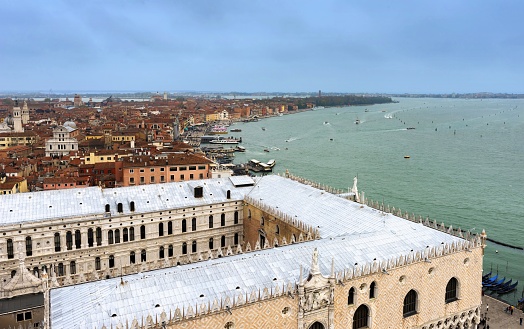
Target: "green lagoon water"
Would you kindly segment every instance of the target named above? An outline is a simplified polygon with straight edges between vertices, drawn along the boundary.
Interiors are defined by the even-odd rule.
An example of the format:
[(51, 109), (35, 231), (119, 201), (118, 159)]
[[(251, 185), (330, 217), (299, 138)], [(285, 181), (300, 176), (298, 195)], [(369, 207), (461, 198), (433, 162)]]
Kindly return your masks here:
[[(243, 145), (247, 150), (244, 154), (236, 153), (235, 164), (255, 159), (265, 162), (276, 158), (275, 172), (284, 173), (287, 168), (292, 173), (335, 188), (346, 189), (352, 185), (354, 176), (358, 176), (358, 188), (369, 198), (450, 225), (478, 233), (485, 229), (489, 238), (524, 248), (524, 104), (524, 100), (480, 99), (424, 99), (398, 98), (397, 103), (369, 106), (326, 108), (247, 123), (237, 123), (230, 128), (241, 128), (242, 132), (229, 134), (243, 137)], [(484, 262), (485, 274), (491, 270), (520, 282), (517, 292), (504, 295), (503, 299), (513, 302), (522, 296), (524, 285), (524, 252), (488, 242)], [(361, 124), (354, 124), (358, 118)]]

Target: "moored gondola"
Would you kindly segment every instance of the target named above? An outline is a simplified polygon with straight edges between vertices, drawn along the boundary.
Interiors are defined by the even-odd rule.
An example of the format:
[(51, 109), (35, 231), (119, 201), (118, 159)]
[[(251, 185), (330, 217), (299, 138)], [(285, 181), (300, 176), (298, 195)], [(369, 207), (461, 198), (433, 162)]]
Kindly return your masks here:
[(494, 281), (496, 282), (487, 283), (483, 283), (483, 287), (488, 288), (496, 287), (504, 283), (505, 279), (505, 277), (499, 280)]
[(512, 284), (512, 279), (509, 279), (511, 280), (502, 283), (498, 285), (487, 288), (495, 292), (501, 290), (503, 290), (508, 287)]
[(509, 286), (502, 290), (497, 291), (497, 294), (501, 295), (504, 294), (511, 292), (515, 290), (517, 290), (516, 289), (518, 285), (518, 281), (513, 284), (509, 285)]

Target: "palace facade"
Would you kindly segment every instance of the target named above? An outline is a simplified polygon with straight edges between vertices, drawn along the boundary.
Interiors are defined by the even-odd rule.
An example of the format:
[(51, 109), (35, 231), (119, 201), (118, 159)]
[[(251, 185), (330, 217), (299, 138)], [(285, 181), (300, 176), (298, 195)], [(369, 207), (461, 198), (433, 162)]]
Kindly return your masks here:
[[(418, 218), (408, 218), (382, 206), (369, 207), (354, 185), (354, 194), (344, 195), (325, 190), (297, 178), (271, 175), (259, 178), (236, 176), (224, 178), (106, 189), (94, 187), (3, 196), (0, 211), (2, 230), (0, 253), (2, 288), (0, 305), (5, 311), (0, 324), (54, 328), (295, 328), (301, 329), (342, 328), (476, 328), (480, 318), (482, 261), (486, 235), (474, 235)], [(9, 309), (14, 300), (19, 307)]]

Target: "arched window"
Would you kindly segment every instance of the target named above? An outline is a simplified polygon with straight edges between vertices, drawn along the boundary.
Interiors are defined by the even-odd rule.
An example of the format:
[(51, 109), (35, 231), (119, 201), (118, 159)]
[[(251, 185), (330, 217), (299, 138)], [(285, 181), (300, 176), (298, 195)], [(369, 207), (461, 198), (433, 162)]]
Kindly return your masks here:
[(226, 194), (226, 198), (229, 199), (231, 198), (231, 191), (229, 190), (227, 190)]
[(135, 238), (134, 237), (135, 233), (134, 235), (134, 227), (130, 227), (129, 230), (129, 241), (134, 241)]
[(115, 243), (120, 243), (120, 231), (119, 229), (115, 229)]
[(369, 310), (367, 306), (363, 305), (362, 305), (357, 308), (357, 309), (353, 317), (353, 329), (366, 328), (370, 327), (369, 326), (368, 322), (369, 316)]
[(54, 240), (55, 252), (57, 252), (61, 251), (61, 245), (60, 236), (60, 232), (59, 234), (58, 232), (54, 234)]
[(187, 223), (186, 219), (183, 219), (181, 225), (182, 223), (182, 233), (188, 232), (187, 231)]
[(239, 235), (240, 234), (236, 233), (234, 235), (234, 245), (238, 245), (239, 243)]
[(168, 250), (168, 257), (173, 257), (174, 254), (173, 245), (169, 245)]
[(173, 233), (173, 226), (172, 221), (169, 221), (168, 224), (168, 235), (172, 235)]
[(76, 230), (75, 233), (75, 247), (76, 249), (80, 249), (81, 247), (81, 234), (80, 230)]
[(8, 239), (7, 242), (7, 249), (8, 259), (10, 259), (14, 258), (14, 250), (13, 241), (12, 239)]
[(158, 231), (159, 236), (163, 236), (164, 234), (164, 225), (162, 222), (158, 224), (158, 228), (159, 232)]
[(109, 268), (114, 268), (115, 264), (115, 262), (114, 255), (110, 255), (109, 258)]
[(123, 211), (123, 207), (122, 203), (118, 203), (117, 206), (117, 211), (120, 213), (124, 212)]
[(146, 250), (144, 249), (142, 250), (141, 251), (141, 262), (146, 262)]
[(239, 215), (238, 211), (235, 211), (234, 214), (234, 224), (238, 224), (239, 222)]
[(454, 301), (458, 299), (457, 289), (458, 283), (457, 279), (453, 277), (448, 282), (446, 287), (445, 302), (445, 303), (449, 303)]
[(197, 220), (196, 218), (192, 218), (192, 231), (196, 231), (197, 227)]
[(208, 222), (208, 226), (209, 228), (213, 228), (213, 215), (209, 215)]
[(75, 261), (71, 261), (70, 264), (70, 274), (72, 275), (76, 274), (76, 263)]
[(71, 231), (67, 231), (66, 234), (66, 244), (67, 250), (72, 250), (73, 241), (72, 237), (72, 233)]
[(280, 232), (279, 226), (277, 225), (276, 225), (276, 230), (275, 232), (278, 236)]
[(112, 230), (109, 230), (108, 233), (108, 244), (113, 244), (114, 242), (114, 235)]
[(221, 226), (225, 226), (226, 224), (226, 220), (225, 215), (223, 212), (221, 215)]
[(141, 239), (145, 239), (146, 237), (146, 232), (145, 225), (141, 225), (140, 230), (140, 235)]
[(260, 225), (262, 225), (262, 227), (265, 223), (264, 217), (262, 216), (260, 220)]
[(353, 286), (348, 292), (348, 305), (350, 305), (354, 304), (355, 300), (355, 289)]
[(369, 293), (369, 298), (371, 299), (376, 297), (376, 282), (374, 281), (370, 284)]
[(133, 251), (131, 251), (130, 254), (130, 264), (135, 264), (136, 260), (135, 256), (135, 252)]
[(185, 254), (183, 255), (187, 254), (187, 244), (185, 241), (182, 245), (182, 254)]
[(96, 257), (95, 260), (95, 268), (96, 270), (100, 270), (101, 268), (101, 266), (100, 257)]
[(251, 215), (251, 211), (252, 210), (248, 209), (248, 217), (250, 220), (252, 216)]
[(57, 275), (60, 276), (64, 276), (64, 267), (63, 263), (59, 263), (57, 267)]
[(410, 290), (405, 297), (403, 305), (403, 315), (404, 317), (408, 317), (417, 313), (416, 309), (417, 299), (417, 294), (415, 290)]
[(164, 251), (164, 247), (162, 245), (159, 250), (159, 258), (162, 259), (165, 257)]
[(31, 237), (26, 237), (26, 256), (32, 256), (32, 242)]
[(221, 236), (221, 247), (225, 247), (226, 245), (226, 238), (223, 234), (223, 236)]
[(105, 206), (105, 212), (110, 212), (110, 206), (111, 205), (107, 204)]
[(316, 322), (312, 324), (309, 328), (310, 329), (325, 329), (325, 328), (323, 324), (319, 322)]
[(197, 243), (198, 242), (194, 241), (192, 243), (192, 253), (196, 253), (197, 251)]
[(94, 243), (94, 232), (92, 228), (89, 228), (87, 233), (88, 239), (88, 247), (93, 247)]
[(135, 211), (135, 203), (136, 202), (132, 201), (130, 203), (130, 211), (133, 212)]
[(123, 242), (127, 242), (129, 240), (129, 236), (127, 235), (129, 235), (128, 230), (129, 229), (125, 228), (123, 230)]
[(214, 247), (214, 242), (213, 238), (210, 238), (209, 241), (209, 249), (213, 249)]
[(100, 227), (97, 227), (96, 230), (96, 238), (97, 246), (101, 246), (102, 244), (102, 231)]

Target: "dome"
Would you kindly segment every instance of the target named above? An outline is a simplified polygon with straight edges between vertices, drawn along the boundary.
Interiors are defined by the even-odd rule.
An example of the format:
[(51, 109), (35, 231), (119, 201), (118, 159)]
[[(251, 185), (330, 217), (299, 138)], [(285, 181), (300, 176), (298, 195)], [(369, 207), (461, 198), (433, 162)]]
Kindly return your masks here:
[(14, 125), (14, 120), (12, 116), (10, 115), (9, 115), (5, 118), (4, 122), (8, 125)]
[(72, 121), (67, 121), (65, 122), (64, 122), (63, 126), (65, 127), (69, 127), (75, 129), (77, 128), (75, 123)]

